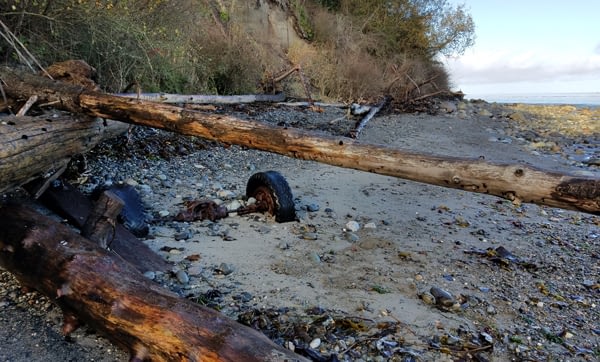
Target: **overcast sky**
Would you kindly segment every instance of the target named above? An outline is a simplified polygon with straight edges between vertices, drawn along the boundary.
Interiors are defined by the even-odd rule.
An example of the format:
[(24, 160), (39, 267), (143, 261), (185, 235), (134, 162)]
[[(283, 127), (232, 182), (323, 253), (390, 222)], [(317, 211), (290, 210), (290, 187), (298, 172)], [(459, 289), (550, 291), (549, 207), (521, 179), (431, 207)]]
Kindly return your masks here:
[(447, 60), (454, 89), (464, 91), (469, 98), (489, 94), (588, 92), (600, 92), (600, 0), (502, 0), (449, 0), (454, 4), (465, 4), (467, 10), (472, 16), (476, 26), (476, 44), (461, 57)]

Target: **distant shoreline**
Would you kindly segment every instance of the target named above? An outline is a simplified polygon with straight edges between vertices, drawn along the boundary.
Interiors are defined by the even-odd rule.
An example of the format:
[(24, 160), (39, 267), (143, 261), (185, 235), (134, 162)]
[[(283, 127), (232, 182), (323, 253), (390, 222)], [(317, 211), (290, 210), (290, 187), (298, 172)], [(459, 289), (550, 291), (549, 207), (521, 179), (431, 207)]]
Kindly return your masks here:
[(558, 105), (566, 105), (583, 106), (600, 107), (600, 92), (582, 92), (580, 93), (537, 93), (539, 94), (532, 93), (496, 94), (466, 94), (464, 98), (471, 100), (480, 99), (490, 103), (514, 103), (535, 104)]

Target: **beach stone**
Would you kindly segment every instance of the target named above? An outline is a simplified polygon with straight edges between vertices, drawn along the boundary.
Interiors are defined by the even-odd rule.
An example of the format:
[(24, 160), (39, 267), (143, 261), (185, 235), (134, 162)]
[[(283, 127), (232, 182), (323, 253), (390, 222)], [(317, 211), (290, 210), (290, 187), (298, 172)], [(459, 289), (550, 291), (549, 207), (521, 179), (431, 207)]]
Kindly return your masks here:
[(227, 190), (220, 190), (217, 192), (217, 196), (220, 198), (225, 199), (231, 198), (235, 196), (235, 193), (231, 191)]
[(315, 212), (319, 210), (319, 205), (314, 203), (311, 203), (306, 206), (307, 211), (311, 212)]
[(358, 231), (360, 229), (360, 225), (358, 222), (354, 221), (350, 221), (346, 223), (345, 228), (347, 231), (354, 232)]
[(231, 211), (230, 212), (238, 210), (242, 205), (240, 201), (238, 200), (234, 200), (225, 207), (227, 207), (227, 211)]
[(302, 235), (302, 238), (305, 240), (317, 240), (318, 238), (318, 234), (316, 233), (311, 232), (307, 232)]
[(153, 271), (146, 271), (143, 275), (148, 278), (148, 279), (153, 280), (156, 278), (156, 273)]
[(160, 217), (164, 217), (169, 216), (170, 212), (166, 210), (160, 210), (158, 213)]
[(184, 270), (178, 270), (176, 273), (176, 277), (178, 281), (182, 284), (188, 284), (189, 282), (189, 278), (187, 274)]
[(230, 264), (226, 263), (221, 263), (216, 269), (217, 272), (219, 272), (224, 275), (228, 275), (234, 272), (235, 268)]
[(348, 232), (345, 235), (346, 240), (352, 243), (355, 243), (359, 241), (360, 239), (360, 238), (357, 234)]
[(320, 346), (321, 342), (321, 340), (320, 338), (316, 338), (312, 340), (309, 345), (310, 345), (311, 348), (316, 349)]
[(192, 231), (191, 231), (188, 229), (175, 234), (174, 237), (175, 240), (178, 241), (186, 240), (190, 239), (193, 235)]
[(522, 122), (526, 121), (526, 119), (525, 115), (521, 112), (517, 111), (508, 115), (508, 119), (509, 118), (514, 121), (518, 122)]
[(492, 117), (493, 115), (489, 110), (485, 109), (482, 109), (477, 112), (479, 116), (486, 117)]

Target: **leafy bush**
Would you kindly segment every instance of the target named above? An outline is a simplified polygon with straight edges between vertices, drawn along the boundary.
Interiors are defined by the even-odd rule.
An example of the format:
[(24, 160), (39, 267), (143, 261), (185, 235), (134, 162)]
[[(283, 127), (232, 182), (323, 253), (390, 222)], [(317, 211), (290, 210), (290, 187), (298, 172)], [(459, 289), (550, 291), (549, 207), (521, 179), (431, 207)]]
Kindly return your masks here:
[[(146, 92), (156, 91), (186, 93), (208, 92), (226, 94), (254, 92), (263, 79), (279, 70), (299, 65), (312, 86), (325, 98), (343, 100), (371, 99), (387, 93), (402, 101), (435, 93), (448, 88), (447, 74), (436, 58), (441, 54), (459, 54), (473, 42), (473, 21), (462, 7), (452, 7), (444, 0), (281, 0), (265, 2), (251, 2), (184, 0), (7, 0), (0, 3), (0, 19), (44, 65), (68, 59), (83, 59), (97, 69), (99, 83), (110, 92), (121, 91), (134, 81)], [(244, 21), (243, 12), (264, 11), (266, 6), (278, 6), (289, 13), (296, 22), (295, 27), (306, 42), (274, 46), (273, 39), (254, 38)], [(283, 86), (301, 96), (305, 95), (303, 87), (291, 81), (297, 77), (289, 77)], [(0, 41), (5, 63), (17, 58), (11, 47)], [(259, 37), (272, 37), (269, 32), (261, 32)]]

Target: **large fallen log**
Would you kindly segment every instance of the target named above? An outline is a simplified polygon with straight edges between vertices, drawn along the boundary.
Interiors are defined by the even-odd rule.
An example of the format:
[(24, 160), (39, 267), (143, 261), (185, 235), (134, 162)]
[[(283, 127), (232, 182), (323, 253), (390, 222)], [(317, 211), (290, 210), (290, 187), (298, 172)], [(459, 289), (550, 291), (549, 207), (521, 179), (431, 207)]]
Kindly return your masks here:
[(115, 137), (127, 131), (128, 127), (121, 122), (117, 122), (84, 116), (59, 115), (54, 116), (50, 115), (44, 117), (10, 116), (0, 117), (0, 193), (29, 182), (40, 177), (47, 179), (60, 173), (67, 164), (71, 157), (88, 151), (101, 141)]
[(143, 93), (139, 94), (135, 93), (120, 93), (114, 95), (122, 97), (149, 101), (161, 103), (176, 104), (235, 104), (261, 102), (283, 102), (286, 98), (284, 93), (268, 94), (230, 95), (232, 96), (218, 95), (186, 95), (162, 93)]
[(258, 331), (235, 322), (215, 311), (179, 297), (150, 281), (124, 260), (75, 233), (69, 228), (22, 206), (12, 205), (0, 207), (0, 265), (15, 275), (22, 285), (38, 290), (61, 308), (64, 314), (63, 333), (68, 335), (81, 323), (86, 323), (103, 334), (115, 343), (130, 351), (134, 361), (304, 361), (307, 360), (275, 344)]
[(328, 136), (311, 132), (269, 125), (261, 122), (243, 120), (231, 116), (193, 111), (168, 105), (121, 98), (70, 86), (62, 85), (34, 75), (19, 73), (2, 68), (0, 74), (6, 85), (6, 93), (13, 97), (28, 98), (32, 93), (54, 102), (63, 109), (101, 117), (111, 118), (130, 123), (164, 129), (188, 135), (193, 135), (230, 144), (235, 144), (303, 159), (313, 160), (333, 165), (377, 173), (447, 187), (488, 194), (512, 200), (600, 214), (600, 179), (547, 171), (526, 165), (512, 164), (500, 164), (474, 159), (428, 155), (376, 145), (364, 144), (349, 138)]

